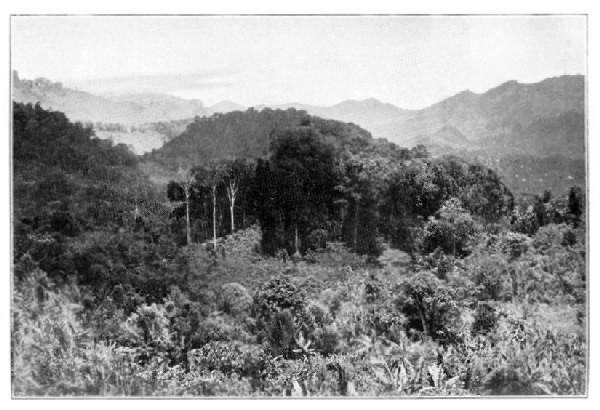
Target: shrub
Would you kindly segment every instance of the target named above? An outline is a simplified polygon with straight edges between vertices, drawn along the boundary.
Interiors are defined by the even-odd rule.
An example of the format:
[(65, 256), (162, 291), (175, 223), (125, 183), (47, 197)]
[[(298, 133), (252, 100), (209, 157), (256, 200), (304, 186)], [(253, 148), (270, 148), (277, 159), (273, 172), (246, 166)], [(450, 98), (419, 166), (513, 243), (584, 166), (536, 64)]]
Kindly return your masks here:
[(497, 326), (498, 317), (496, 311), (493, 306), (486, 303), (480, 303), (477, 307), (474, 320), (472, 327), (472, 332), (474, 335), (481, 334), (486, 334), (493, 330)]
[(267, 339), (273, 354), (277, 356), (281, 355), (288, 357), (291, 353), (294, 346), (296, 331), (296, 327), (291, 312), (287, 309), (276, 313), (268, 324), (267, 333)]
[(364, 289), (365, 301), (368, 304), (373, 304), (380, 301), (383, 293), (382, 284), (375, 276), (371, 275), (364, 285)]
[(326, 305), (331, 316), (335, 318), (341, 306), (342, 302), (342, 296), (339, 291), (335, 291), (329, 288), (321, 293), (321, 299)]
[(220, 306), (223, 310), (225, 312), (234, 316), (238, 316), (248, 314), (253, 304), (253, 299), (250, 295), (245, 287), (238, 283), (230, 283), (224, 284), (221, 288), (220, 301)]
[(273, 361), (261, 346), (257, 345), (250, 345), (239, 342), (227, 342), (213, 341), (208, 343), (201, 348), (192, 350), (188, 352), (188, 359), (190, 371), (202, 370), (215, 371), (221, 372), (225, 375), (229, 376), (235, 373), (243, 377), (247, 377), (251, 379), (260, 379), (266, 377), (273, 368)]
[(282, 320), (281, 312), (287, 311), (292, 319), (295, 330), (306, 334), (311, 334), (314, 329), (314, 324), (311, 316), (307, 310), (306, 294), (302, 289), (298, 287), (286, 277), (280, 277), (271, 280), (260, 288), (256, 293), (252, 310), (254, 316), (257, 320), (257, 326), (259, 333), (259, 337), (269, 336), (270, 331), (265, 331), (268, 327), (272, 327), (276, 317)]
[(570, 227), (565, 224), (555, 225), (557, 224), (549, 224), (539, 229), (533, 240), (533, 244), (538, 251), (546, 252), (553, 248), (574, 245), (577, 240), (575, 233)]
[(475, 295), (478, 300), (499, 300), (503, 297), (507, 281), (509, 280), (508, 273), (509, 268), (503, 258), (494, 255), (490, 256), (483, 256), (472, 261), (468, 268), (472, 271), (473, 279), (475, 286)]
[(261, 287), (256, 293), (254, 299), (253, 311), (257, 318), (269, 318), (275, 313), (287, 309), (295, 317), (302, 316), (306, 304), (305, 293), (300, 289), (286, 277), (280, 277), (271, 280)]
[(396, 300), (396, 306), (408, 319), (407, 327), (422, 332), (439, 341), (446, 342), (450, 341), (456, 337), (455, 331), (460, 312), (455, 300), (453, 291), (446, 286), (431, 272), (423, 271), (413, 275), (402, 283), (400, 290), (401, 294)]
[(529, 237), (521, 233), (510, 231), (500, 235), (498, 239), (498, 245), (503, 253), (509, 256), (513, 260), (521, 256), (526, 253), (529, 248), (531, 241)]
[(339, 344), (340, 334), (334, 326), (327, 326), (317, 330), (314, 335), (315, 341), (315, 349), (322, 354), (326, 356), (330, 355), (335, 353)]
[(431, 270), (439, 279), (446, 280), (449, 274), (454, 269), (455, 259), (452, 255), (446, 255), (441, 248), (437, 248), (433, 252), (417, 260), (417, 266), (423, 270)]
[(308, 312), (311, 316), (312, 322), (318, 327), (323, 327), (331, 323), (332, 319), (327, 307), (317, 302), (311, 302), (307, 308)]
[(512, 225), (512, 229), (517, 232), (528, 235), (534, 235), (539, 228), (539, 224), (538, 219), (534, 210), (533, 206), (529, 206), (524, 212), (520, 213), (517, 211), (513, 216)]

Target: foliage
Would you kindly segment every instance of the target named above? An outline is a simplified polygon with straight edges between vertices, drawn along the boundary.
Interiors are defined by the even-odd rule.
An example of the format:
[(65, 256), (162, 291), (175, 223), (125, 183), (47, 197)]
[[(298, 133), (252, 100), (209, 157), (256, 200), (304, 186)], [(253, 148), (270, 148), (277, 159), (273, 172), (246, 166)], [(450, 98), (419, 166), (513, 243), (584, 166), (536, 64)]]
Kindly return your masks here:
[[(163, 186), (152, 185), (141, 173), (137, 158), (124, 148), (94, 138), (92, 129), (68, 121), (65, 116), (33, 105), (14, 105), (14, 259), (11, 350), (13, 391), (16, 396), (342, 396), (586, 394), (587, 344), (586, 336), (587, 302), (585, 200), (580, 188), (558, 197), (549, 192), (529, 198), (513, 197), (496, 174), (482, 165), (449, 157), (432, 157), (422, 145), (407, 150), (385, 141), (375, 141), (356, 126), (312, 117), (298, 111), (253, 111), (196, 119), (183, 135), (148, 157), (190, 170), (188, 179)], [(261, 154), (256, 162), (230, 158), (207, 163), (212, 154), (239, 150), (231, 142), (244, 131), (247, 155)], [(212, 133), (228, 134), (217, 142)]]
[(453, 290), (444, 285), (437, 277), (430, 272), (424, 271), (415, 274), (401, 285), (401, 293), (396, 301), (397, 307), (408, 317), (408, 327), (424, 333), (437, 340), (444, 342), (449, 342), (456, 337), (455, 328), (459, 319), (459, 309), (453, 294)]
[(225, 312), (235, 316), (238, 315), (248, 314), (253, 303), (253, 299), (245, 287), (238, 283), (229, 283), (222, 286), (221, 291), (221, 298), (222, 310)]
[(425, 232), (423, 240), (423, 248), (425, 253), (429, 253), (438, 248), (442, 249), (446, 253), (455, 256), (465, 256), (468, 252), (468, 242), (477, 230), (476, 225), (470, 214), (462, 208), (460, 201), (453, 199), (449, 199), (438, 211), (436, 219), (430, 219), (424, 228)]

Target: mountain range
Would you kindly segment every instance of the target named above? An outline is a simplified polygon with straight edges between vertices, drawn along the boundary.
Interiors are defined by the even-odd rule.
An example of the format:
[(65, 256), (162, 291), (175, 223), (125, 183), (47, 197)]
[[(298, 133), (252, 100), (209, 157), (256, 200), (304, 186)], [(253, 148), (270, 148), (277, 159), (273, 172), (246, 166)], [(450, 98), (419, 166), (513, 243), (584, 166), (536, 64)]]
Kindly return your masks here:
[(39, 102), (43, 108), (64, 112), (73, 121), (97, 123), (107, 123), (127, 125), (136, 125), (148, 123), (163, 122), (186, 119), (191, 119), (196, 116), (207, 116), (219, 112), (226, 112), (246, 108), (231, 102), (225, 101), (207, 107), (202, 101), (195, 99), (189, 100), (165, 94), (153, 93), (126, 94), (122, 95), (104, 96), (95, 95), (85, 91), (64, 87), (61, 83), (53, 82), (44, 78), (38, 78), (33, 80), (21, 79), (16, 71), (13, 71), (13, 100), (24, 103), (34, 103)]
[[(565, 75), (530, 84), (509, 81), (480, 94), (466, 90), (423, 109), (407, 110), (372, 98), (364, 100), (347, 100), (331, 106), (319, 106), (296, 103), (253, 107), (259, 111), (267, 107), (275, 109), (295, 108), (316, 116), (355, 124), (367, 130), (376, 138), (384, 138), (401, 146), (426, 145), (433, 150), (462, 149), (482, 151), (495, 156), (522, 154), (544, 157), (559, 155), (576, 159), (584, 158), (585, 149), (585, 77), (581, 75)], [(245, 110), (244, 106), (228, 101), (209, 106), (196, 99), (190, 100), (164, 94), (130, 94), (107, 97), (69, 88), (42, 78), (31, 80), (21, 79), (13, 72), (13, 100), (20, 102), (40, 102), (43, 107), (65, 112), (69, 118), (82, 122), (123, 124), (137, 128), (126, 132), (98, 130), (99, 136), (133, 145), (135, 152), (142, 153), (157, 148), (173, 137), (173, 132), (167, 135), (156, 130), (167, 129), (181, 131), (197, 116), (209, 116), (213, 114)], [(139, 126), (148, 123), (169, 123), (177, 120), (177, 126)]]
[(350, 100), (331, 106), (313, 106), (295, 103), (276, 106), (271, 108), (295, 108), (304, 110), (313, 115), (354, 123), (368, 130), (377, 138), (384, 138), (403, 146), (410, 146), (421, 143), (430, 146), (445, 146), (489, 150), (501, 155), (517, 153), (544, 156), (559, 154), (572, 158), (583, 158), (585, 135), (585, 77), (581, 75), (566, 75), (547, 79), (537, 83), (523, 84), (516, 81), (508, 81), (484, 93), (478, 94), (467, 90), (420, 110), (407, 110), (373, 99), (359, 101)]

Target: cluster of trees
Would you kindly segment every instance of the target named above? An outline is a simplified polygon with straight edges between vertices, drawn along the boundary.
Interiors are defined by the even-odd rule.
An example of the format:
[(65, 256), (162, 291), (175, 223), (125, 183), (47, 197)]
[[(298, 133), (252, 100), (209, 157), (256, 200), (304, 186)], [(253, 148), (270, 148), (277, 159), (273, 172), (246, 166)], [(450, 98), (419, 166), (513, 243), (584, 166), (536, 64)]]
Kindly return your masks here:
[[(512, 195), (495, 173), (482, 165), (469, 163), (454, 157), (432, 159), (423, 145), (407, 150), (379, 140), (359, 146), (346, 140), (332, 142), (321, 126), (308, 120), (299, 125), (275, 131), (271, 135), (270, 155), (256, 160), (213, 160), (206, 166), (196, 166), (183, 173), (180, 179), (169, 184), (169, 198), (182, 203), (177, 216), (185, 219), (186, 244), (197, 238), (203, 240), (234, 231), (234, 220), (242, 219), (238, 226), (242, 228), (255, 221), (259, 221), (263, 235), (262, 245), (264, 253), (273, 254), (283, 249), (290, 255), (321, 247), (328, 241), (341, 241), (356, 252), (376, 255), (380, 250), (379, 241), (386, 240), (394, 246), (410, 251), (415, 251), (416, 241), (412, 228), (419, 228), (439, 210), (444, 201), (457, 197), (472, 215), (491, 223), (511, 213), (514, 203)], [(191, 233), (197, 225), (201, 232)]]
[(199, 165), (189, 169), (180, 168), (177, 173), (177, 178), (169, 183), (167, 189), (168, 198), (175, 204), (181, 204), (175, 209), (174, 217), (185, 220), (185, 244), (191, 244), (194, 240), (199, 241), (212, 237), (214, 247), (216, 247), (217, 236), (221, 236), (226, 233), (233, 233), (237, 228), (245, 228), (253, 222), (249, 214), (251, 196), (250, 192), (254, 171), (254, 163), (243, 159), (213, 161), (205, 166)]
[[(572, 188), (568, 197), (552, 198), (549, 192), (515, 204), (513, 196), (495, 172), (480, 164), (449, 156), (432, 158), (423, 145), (408, 150), (384, 141), (362, 138), (354, 126), (312, 117), (295, 110), (258, 112), (250, 110), (250, 118), (256, 117), (268, 133), (269, 148), (267, 154), (254, 159), (229, 157), (221, 160), (203, 161), (197, 147), (177, 162), (178, 176), (161, 192), (138, 171), (138, 159), (125, 146), (94, 138), (92, 128), (70, 123), (62, 113), (47, 111), (38, 106), (14, 104), (15, 209), (16, 259), (26, 254), (35, 255), (52, 276), (94, 277), (88, 273), (91, 266), (106, 277), (128, 265), (147, 266), (145, 274), (158, 275), (161, 268), (174, 270), (178, 246), (211, 241), (215, 249), (218, 238), (258, 223), (262, 232), (262, 252), (273, 255), (285, 250), (288, 255), (299, 255), (337, 240), (359, 254), (379, 255), (383, 242), (412, 253), (434, 250), (437, 246), (464, 254), (459, 232), (471, 233), (472, 225), (509, 223), (515, 231), (532, 234), (548, 223), (581, 224), (585, 200), (581, 188)], [(158, 258), (137, 256), (131, 260), (132, 246), (128, 246), (123, 260), (116, 264), (108, 258), (97, 254), (95, 241), (113, 245), (128, 240), (140, 244), (140, 252), (146, 251)], [(193, 138), (193, 130), (211, 125), (221, 127), (223, 114), (192, 123), (183, 139)], [(73, 244), (89, 244), (89, 250), (73, 249)], [(243, 126), (241, 113), (229, 113)], [(118, 233), (120, 240), (109, 240)], [(89, 232), (102, 233), (94, 238)]]
[(576, 228), (584, 223), (585, 198), (585, 194), (583, 190), (580, 186), (572, 186), (566, 195), (553, 198), (551, 191), (546, 190), (540, 195), (534, 195), (522, 197), (520, 205), (513, 213), (510, 218), (512, 227), (515, 231), (531, 235), (535, 234), (540, 228), (550, 224), (560, 224), (565, 223), (573, 226)]
[(171, 208), (165, 198), (138, 169), (138, 158), (123, 145), (113, 145), (111, 141), (95, 138), (92, 129), (69, 121), (63, 113), (44, 110), (38, 105), (27, 105), (15, 103), (13, 107), (14, 213), (14, 244), (15, 274), (17, 279), (30, 270), (31, 263), (46, 273), (51, 280), (61, 283), (76, 280), (82, 285), (93, 285), (99, 298), (117, 282), (159, 296), (167, 284), (154, 288), (149, 282), (164, 275), (179, 272), (176, 261), (177, 247), (171, 237), (169, 223)]

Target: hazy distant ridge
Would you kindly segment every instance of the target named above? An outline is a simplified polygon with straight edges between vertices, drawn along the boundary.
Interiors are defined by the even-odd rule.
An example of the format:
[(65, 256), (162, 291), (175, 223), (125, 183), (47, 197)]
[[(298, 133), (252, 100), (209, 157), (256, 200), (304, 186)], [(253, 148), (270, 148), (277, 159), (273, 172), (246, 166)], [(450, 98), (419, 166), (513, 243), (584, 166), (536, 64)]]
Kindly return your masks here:
[[(372, 98), (364, 100), (347, 100), (331, 106), (319, 106), (297, 103), (268, 106), (281, 109), (295, 108), (316, 116), (353, 123), (369, 131), (374, 137), (385, 138), (402, 146), (410, 146), (421, 143), (431, 146), (484, 150), (492, 155), (527, 154), (543, 157), (560, 154), (572, 158), (582, 158), (584, 153), (585, 125), (585, 77), (581, 75), (565, 75), (530, 84), (509, 81), (480, 94), (466, 90), (421, 110), (407, 110)], [(208, 107), (197, 99), (189, 100), (165, 94), (147, 93), (103, 97), (65, 87), (46, 79), (22, 80), (13, 72), (13, 99), (18, 102), (40, 102), (43, 107), (64, 112), (73, 120), (134, 125), (181, 120), (192, 121), (194, 117), (245, 110), (245, 106), (229, 101), (224, 101)], [(163, 138), (153, 138), (151, 144), (142, 144), (144, 137), (131, 135), (131, 143), (139, 153), (161, 146)], [(119, 135), (117, 139), (127, 143), (128, 135)], [(267, 105), (258, 105), (256, 109), (264, 109)]]
[(294, 107), (322, 117), (355, 123), (371, 132), (374, 137), (384, 138), (403, 146), (409, 146), (418, 143), (489, 149), (499, 154), (514, 153), (526, 153), (543, 156), (557, 154), (562, 154), (572, 157), (581, 157), (584, 152), (585, 124), (585, 77), (581, 75), (566, 75), (546, 79), (537, 83), (525, 84), (509, 81), (480, 94), (466, 90), (421, 110), (407, 110), (373, 99), (359, 101), (349, 100), (329, 107), (292, 103), (272, 107), (277, 108)]
[(128, 125), (188, 119), (198, 116), (210, 115), (216, 112), (226, 112), (245, 108), (232, 102), (222, 102), (212, 106), (206, 106), (199, 100), (189, 100), (165, 94), (151, 93), (128, 94), (106, 97), (95, 95), (87, 92), (65, 87), (60, 83), (53, 82), (44, 78), (38, 78), (34, 80), (19, 79), (18, 73), (13, 71), (13, 100), (24, 103), (34, 103), (38, 102), (45, 108), (64, 112), (73, 121), (113, 123)]

